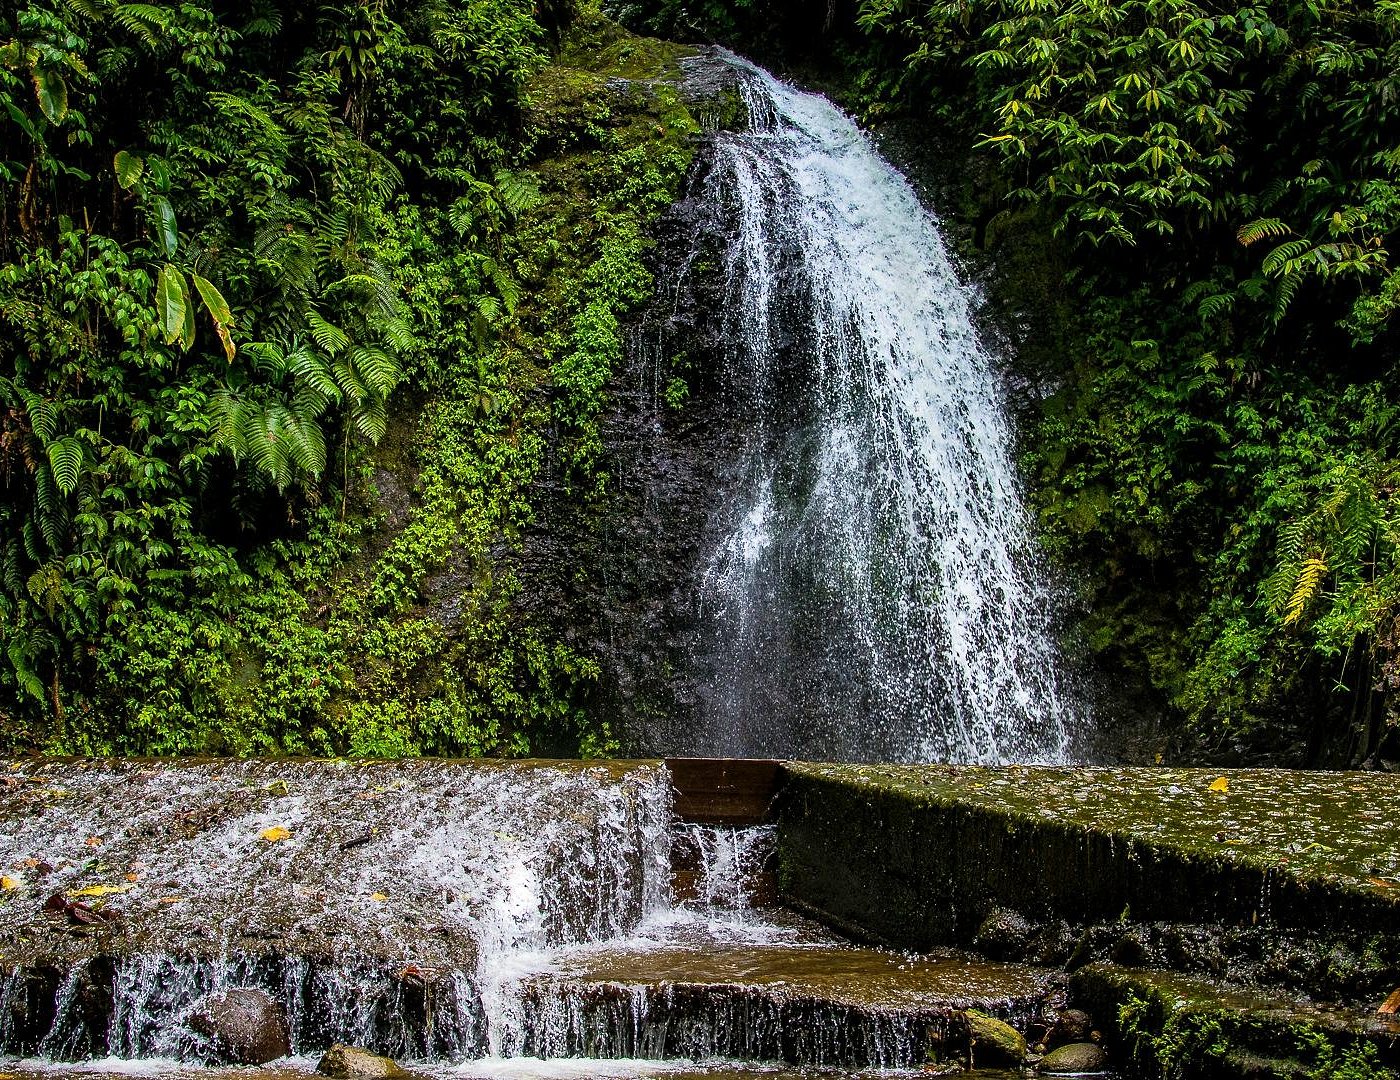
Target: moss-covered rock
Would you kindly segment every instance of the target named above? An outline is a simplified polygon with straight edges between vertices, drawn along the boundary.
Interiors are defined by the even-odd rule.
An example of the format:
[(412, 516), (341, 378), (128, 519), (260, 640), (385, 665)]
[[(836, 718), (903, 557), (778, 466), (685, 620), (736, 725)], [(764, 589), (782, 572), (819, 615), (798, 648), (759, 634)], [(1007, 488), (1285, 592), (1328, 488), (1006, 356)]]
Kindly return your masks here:
[(1367, 1010), (1317, 1006), (1304, 1001), (1165, 972), (1132, 971), (1107, 965), (1091, 965), (1072, 976), (1071, 997), (1086, 1004), (1102, 1021), (1116, 1063), (1129, 1075), (1175, 1080), (1199, 1077), (1321, 1078), (1346, 1076), (1347, 1080), (1394, 1080), (1400, 1060), (1400, 1033)]
[(328, 1050), (321, 1058), (316, 1069), (317, 1074), (337, 1080), (406, 1080), (411, 1075), (393, 1060), (360, 1048), (337, 1045)]
[(1037, 1071), (1049, 1075), (1079, 1075), (1097, 1073), (1104, 1071), (1108, 1063), (1107, 1055), (1101, 1047), (1091, 1042), (1075, 1042), (1059, 1047), (1045, 1055), (1037, 1065)]
[(991, 1065), (1019, 1066), (1026, 1058), (1027, 1044), (1023, 1035), (1005, 1022), (976, 1010), (966, 1010), (965, 1017), (968, 1025), (970, 1060), (976, 1065)]

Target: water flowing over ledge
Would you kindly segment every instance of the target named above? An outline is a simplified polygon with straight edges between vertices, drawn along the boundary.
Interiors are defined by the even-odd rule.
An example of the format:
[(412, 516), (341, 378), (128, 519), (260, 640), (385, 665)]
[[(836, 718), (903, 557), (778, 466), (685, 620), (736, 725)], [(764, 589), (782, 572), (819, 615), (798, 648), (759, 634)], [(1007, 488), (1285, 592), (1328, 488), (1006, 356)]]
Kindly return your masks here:
[[(859, 761), (1059, 762), (1066, 759), (1081, 718), (1053, 636), (1059, 598), (1041, 563), (1013, 461), (1013, 438), (997, 370), (974, 327), (974, 298), (956, 271), (935, 219), (852, 119), (822, 96), (800, 91), (730, 53), (692, 60), (694, 78), (731, 82), (747, 123), (714, 133), (683, 205), (686, 225), (658, 271), (658, 310), (642, 333), (660, 366), (704, 340), (701, 354), (684, 361), (721, 405), (714, 453), (723, 458), (699, 555), (698, 600), (689, 662), (695, 674), (696, 718), (654, 747), (666, 753)], [(701, 332), (676, 316), (689, 309)]]

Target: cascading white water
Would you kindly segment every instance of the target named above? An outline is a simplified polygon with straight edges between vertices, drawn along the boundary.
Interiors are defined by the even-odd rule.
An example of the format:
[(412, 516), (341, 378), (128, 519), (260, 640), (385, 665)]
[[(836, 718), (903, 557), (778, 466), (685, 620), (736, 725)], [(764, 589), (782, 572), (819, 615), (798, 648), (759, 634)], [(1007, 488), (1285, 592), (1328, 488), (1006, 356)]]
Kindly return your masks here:
[(686, 839), (698, 856), (698, 871), (695, 886), (695, 903), (704, 910), (722, 913), (730, 918), (747, 916), (753, 911), (753, 898), (757, 880), (773, 851), (775, 840), (775, 827), (769, 826), (729, 827), (692, 824), (685, 826)]
[(932, 214), (850, 118), (824, 98), (795, 88), (728, 53), (748, 112), (748, 130), (716, 135), (714, 162), (698, 198), (718, 206), (729, 288), (724, 337), (730, 349), (725, 376), (749, 400), (737, 403), (752, 425), (736, 484), (723, 498), (702, 583), (704, 715), (686, 750), (720, 755), (980, 762), (1064, 760), (1075, 724), (1052, 631), (1056, 597), (1045, 581), (1012, 459), (1013, 440), (996, 370), (974, 327), (972, 292), (959, 278)]
[[(510, 1053), (521, 1038), (513, 991), (522, 959), (549, 949), (618, 938), (670, 902), (671, 783), (662, 767), (381, 765), (306, 764), (288, 772), (274, 764), (228, 762), (209, 765), (76, 766), (35, 774), (22, 797), (11, 795), (0, 843), (8, 900), (0, 909), (0, 1052), (26, 1050), (63, 1061), (97, 1053), (200, 1058), (204, 1047), (187, 1022), (193, 1007), (209, 993), (232, 987), (261, 987), (285, 1004), (293, 1049), (348, 1041), (411, 1057)], [(24, 1001), (36, 993), (52, 1002), (23, 1025)], [(59, 980), (52, 990), (33, 991), (35, 976)], [(110, 1003), (94, 1017), (93, 994)]]

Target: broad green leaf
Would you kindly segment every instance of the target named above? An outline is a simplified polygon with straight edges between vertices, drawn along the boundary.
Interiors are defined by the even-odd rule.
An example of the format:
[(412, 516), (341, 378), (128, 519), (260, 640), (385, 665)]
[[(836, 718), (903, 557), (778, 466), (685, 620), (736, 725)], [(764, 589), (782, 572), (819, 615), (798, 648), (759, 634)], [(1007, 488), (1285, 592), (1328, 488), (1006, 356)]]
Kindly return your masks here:
[(232, 315), (226, 300), (213, 284), (201, 276), (192, 272), (191, 278), (212, 319), (228, 360), (231, 364), (236, 354), (236, 347), (231, 336)]
[[(186, 284), (184, 322), (181, 328), (179, 340), (183, 351), (187, 352), (194, 346), (196, 331), (194, 298), (189, 292)], [(182, 276), (182, 284), (184, 280)]]
[(168, 262), (161, 268), (157, 282), (156, 297), (158, 320), (163, 331), (165, 344), (173, 344), (183, 336), (189, 305), (188, 287), (181, 271)]
[(48, 446), (48, 456), (55, 483), (61, 493), (70, 494), (77, 488), (80, 477), (84, 454), (81, 442), (75, 437), (70, 435), (57, 440)]
[(145, 170), (145, 159), (122, 149), (114, 155), (114, 167), (118, 183), (124, 189), (130, 191), (135, 187)]
[(156, 238), (167, 258), (173, 258), (178, 247), (178, 228), (175, 213), (168, 199), (159, 195), (153, 202), (152, 211), (156, 232)]
[(229, 305), (217, 288), (205, 278), (191, 271), (191, 279), (202, 299), (211, 316), (215, 322), (229, 324), (233, 321)]
[(68, 112), (68, 90), (65, 82), (61, 75), (54, 71), (46, 69), (35, 69), (32, 74), (32, 79), (39, 106), (46, 118), (55, 125), (62, 123)]

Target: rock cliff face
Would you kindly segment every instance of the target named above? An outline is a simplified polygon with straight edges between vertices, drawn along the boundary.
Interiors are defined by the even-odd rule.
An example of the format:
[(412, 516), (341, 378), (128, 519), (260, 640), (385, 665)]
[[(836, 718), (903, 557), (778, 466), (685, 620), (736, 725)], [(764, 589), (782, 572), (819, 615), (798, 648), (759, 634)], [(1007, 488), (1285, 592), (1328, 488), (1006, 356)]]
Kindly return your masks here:
[(609, 406), (601, 424), (608, 476), (607, 495), (600, 505), (581, 506), (556, 476), (540, 488), (540, 527), (527, 538), (523, 558), (528, 608), (551, 614), (564, 639), (598, 660), (601, 675), (589, 707), (599, 721), (611, 724), (627, 752), (647, 754), (671, 751), (691, 728), (698, 705), (694, 651), (703, 556), (713, 542), (715, 494), (733, 479), (749, 420), (743, 407), (748, 396), (724, 361), (730, 346), (722, 323), (728, 285), (723, 275), (722, 219), (726, 209), (705, 196), (705, 180), (714, 164), (713, 133), (743, 123), (733, 70), (705, 53), (685, 62), (683, 93), (691, 112), (705, 123), (681, 197), (657, 222), (647, 266), (656, 279), (656, 299), (627, 327), (626, 363), (609, 384)]

